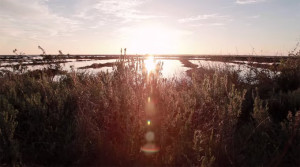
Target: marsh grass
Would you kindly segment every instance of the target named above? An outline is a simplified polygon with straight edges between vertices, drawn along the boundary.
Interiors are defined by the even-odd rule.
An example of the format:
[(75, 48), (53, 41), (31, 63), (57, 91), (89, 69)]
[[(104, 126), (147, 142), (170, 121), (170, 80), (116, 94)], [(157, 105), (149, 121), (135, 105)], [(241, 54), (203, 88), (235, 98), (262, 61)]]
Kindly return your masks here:
[[(300, 134), (299, 122), (300, 86), (299, 75), (300, 59), (283, 61), (276, 69), (280, 75), (273, 76), (264, 71), (253, 71), (248, 79), (241, 79), (236, 71), (224, 69), (220, 70), (199, 68), (189, 72), (190, 78), (172, 79), (162, 78), (161, 74), (162, 64), (158, 64), (153, 74), (148, 74), (142, 59), (135, 59), (127, 58), (116, 62), (112, 72), (101, 72), (95, 75), (73, 72), (67, 73), (57, 81), (52, 80), (55, 73), (52, 68), (22, 73), (4, 73), (0, 80), (0, 164), (10, 164), (14, 166), (23, 165), (102, 166), (242, 166), (263, 166), (268, 165), (299, 166)], [(139, 150), (145, 143), (144, 135), (150, 129), (147, 125), (147, 100), (150, 95), (155, 107), (152, 127), (155, 134), (155, 142), (161, 148), (157, 154), (146, 155)]]

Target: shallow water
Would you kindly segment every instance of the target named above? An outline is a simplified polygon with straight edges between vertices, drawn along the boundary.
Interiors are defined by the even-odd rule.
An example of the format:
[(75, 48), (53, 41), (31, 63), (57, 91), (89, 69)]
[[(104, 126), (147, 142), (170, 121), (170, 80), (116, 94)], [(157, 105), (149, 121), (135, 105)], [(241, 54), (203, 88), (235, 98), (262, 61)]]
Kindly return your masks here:
[[(111, 67), (91, 68), (81, 69), (79, 68), (90, 66), (93, 64), (98, 64), (113, 63), (117, 61), (117, 59), (107, 59), (99, 60), (91, 59), (85, 58), (87, 59), (66, 59), (66, 63), (61, 63), (62, 69), (69, 72), (73, 70), (80, 72), (86, 72), (90, 73), (95, 74), (102, 71), (106, 72), (110, 72), (114, 69)], [(207, 60), (203, 58), (193, 58), (188, 60), (190, 62), (194, 64), (198, 67), (212, 68), (216, 68), (221, 69), (228, 68), (232, 70), (236, 70), (240, 71), (241, 76), (245, 75), (251, 69), (247, 61), (235, 61), (228, 63)], [(162, 62), (163, 64), (162, 77), (167, 78), (177, 77), (184, 76), (186, 71), (192, 68), (188, 67), (185, 67), (183, 63), (178, 59), (165, 59), (162, 57), (155, 57), (155, 63)], [(13, 71), (13, 69), (10, 65), (17, 65), (19, 62), (6, 62), (2, 61), (0, 66), (0, 70), (3, 69)], [(28, 65), (26, 70), (32, 70), (41, 69), (47, 67), (47, 65)], [(23, 62), (24, 65), (30, 62)]]

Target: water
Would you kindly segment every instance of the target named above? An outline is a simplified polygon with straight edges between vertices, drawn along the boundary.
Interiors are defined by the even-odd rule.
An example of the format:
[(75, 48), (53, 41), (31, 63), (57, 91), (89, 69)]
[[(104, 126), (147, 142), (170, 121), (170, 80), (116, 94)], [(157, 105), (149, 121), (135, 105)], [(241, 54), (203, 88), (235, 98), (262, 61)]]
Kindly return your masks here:
[[(89, 59), (87, 56), (86, 59), (66, 59), (66, 63), (61, 63), (62, 69), (69, 72), (73, 70), (80, 72), (88, 72), (93, 74), (97, 73), (101, 71), (107, 72), (105, 71), (111, 72), (113, 69), (113, 67), (107, 66), (99, 68), (91, 68), (81, 69), (81, 68), (89, 66), (93, 64), (98, 64), (113, 63), (117, 61), (117, 59), (105, 59), (101, 60)], [(251, 69), (248, 61), (234, 61), (227, 63), (215, 61), (211, 61), (205, 58), (191, 58), (187, 60), (198, 67), (212, 68), (216, 68), (221, 69), (228, 68), (232, 70), (240, 71), (241, 76), (245, 75)], [(191, 69), (191, 67), (185, 67), (183, 63), (179, 59), (178, 57), (172, 59), (163, 57), (156, 57), (155, 60), (156, 63), (161, 62), (163, 63), (162, 77), (166, 78), (179, 77), (184, 75), (187, 70)], [(17, 65), (18, 63), (17, 61), (13, 62), (14, 61), (0, 61), (0, 70), (2, 69), (13, 71), (12, 65)], [(42, 69), (48, 66), (46, 65), (27, 65), (27, 70), (31, 70)], [(27, 64), (31, 62), (26, 61), (22, 64)], [(256, 69), (261, 70), (261, 67)], [(263, 62), (259, 64), (264, 64)]]

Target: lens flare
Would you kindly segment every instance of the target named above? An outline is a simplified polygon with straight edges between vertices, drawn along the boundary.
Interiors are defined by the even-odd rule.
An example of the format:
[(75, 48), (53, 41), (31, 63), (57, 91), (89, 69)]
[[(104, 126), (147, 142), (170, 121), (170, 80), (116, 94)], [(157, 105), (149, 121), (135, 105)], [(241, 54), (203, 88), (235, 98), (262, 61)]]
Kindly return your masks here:
[(149, 126), (151, 125), (151, 121), (149, 119), (147, 122), (148, 127)]
[(141, 151), (142, 151), (147, 154), (151, 154), (159, 152), (160, 148), (155, 145), (156, 144), (151, 143), (147, 143), (147, 144), (142, 147), (141, 146)]
[(145, 134), (145, 139), (148, 141), (146, 142), (150, 142), (154, 141), (155, 136), (153, 132), (150, 131)]
[[(155, 106), (153, 102), (149, 102), (151, 103), (147, 103), (145, 106), (145, 110), (147, 115), (148, 116), (152, 116), (156, 114), (155, 110)], [(150, 119), (149, 117), (147, 118)]]

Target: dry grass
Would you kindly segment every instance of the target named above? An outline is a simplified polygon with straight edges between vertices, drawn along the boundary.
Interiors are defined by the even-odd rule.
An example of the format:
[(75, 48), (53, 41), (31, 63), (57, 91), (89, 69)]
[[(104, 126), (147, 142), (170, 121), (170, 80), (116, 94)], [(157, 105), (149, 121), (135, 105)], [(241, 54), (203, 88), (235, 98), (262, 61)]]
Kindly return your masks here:
[[(127, 59), (118, 61), (112, 73), (103, 72), (93, 75), (72, 72), (65, 75), (58, 81), (53, 81), (53, 72), (37, 71), (20, 74), (5, 73), (0, 79), (0, 162), (4, 164), (9, 163), (13, 165), (63, 165), (88, 166), (92, 165), (115, 166), (167, 166), (245, 166), (280, 165), (299, 166), (300, 132), (299, 124), (300, 84), (298, 79), (300, 63), (290, 62), (282, 62), (279, 69), (281, 73), (278, 77), (270, 77), (262, 71), (256, 73), (252, 79), (257, 81), (253, 82), (242, 81), (235, 72), (224, 70), (218, 70), (199, 68), (191, 73), (191, 79), (163, 79), (160, 75), (161, 66), (157, 65), (154, 73), (149, 75), (142, 60)], [(158, 153), (147, 155), (139, 149), (145, 144), (145, 133), (150, 130), (155, 134), (155, 144), (161, 148)], [(152, 107), (150, 111), (148, 101), (150, 96)], [(282, 80), (291, 85), (287, 87), (283, 85)], [(151, 118), (151, 126), (146, 125), (149, 118)]]

